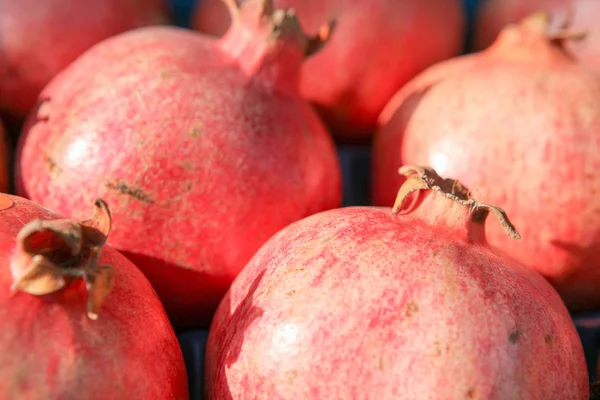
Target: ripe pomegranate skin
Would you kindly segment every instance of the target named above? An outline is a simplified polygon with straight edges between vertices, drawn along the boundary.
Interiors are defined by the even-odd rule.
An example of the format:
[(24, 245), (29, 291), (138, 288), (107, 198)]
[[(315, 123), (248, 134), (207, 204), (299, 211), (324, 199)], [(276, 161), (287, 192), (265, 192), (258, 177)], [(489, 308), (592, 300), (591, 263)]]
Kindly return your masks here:
[(5, 131), (1, 122), (0, 123), (0, 192), (7, 192), (9, 188), (9, 170), (10, 156), (9, 152), (8, 139)]
[[(392, 187), (400, 182), (394, 168), (405, 163), (423, 163), (465, 182), (483, 201), (502, 204), (522, 231), (523, 240), (511, 245), (511, 255), (523, 264), (540, 272), (556, 287), (571, 310), (583, 310), (600, 305), (597, 288), (600, 284), (600, 271), (595, 267), (600, 261), (600, 203), (595, 196), (600, 190), (600, 179), (595, 172), (600, 166), (600, 77), (567, 55), (558, 43), (552, 43), (545, 34), (547, 19), (543, 13), (525, 19), (520, 26), (507, 27), (493, 46), (486, 51), (440, 64), (419, 76), (400, 91), (382, 114), (383, 125), (375, 138), (373, 150), (373, 200), (376, 205), (390, 205), (394, 197)], [(502, 232), (494, 226), (488, 226), (488, 239), (493, 246), (505, 248), (509, 245)]]
[[(276, 7), (292, 7), (297, 10), (301, 22), (308, 32), (316, 32), (324, 19), (335, 18), (337, 22), (336, 30), (326, 48), (303, 65), (300, 89), (302, 96), (314, 103), (339, 140), (343, 142), (363, 142), (370, 139), (379, 113), (393, 94), (419, 72), (434, 63), (459, 54), (462, 49), (465, 26), (465, 19), (461, 1), (457, 0), (297, 0), (275, 0)], [(195, 29), (215, 35), (222, 35), (229, 25), (229, 16), (222, 0), (203, 0), (198, 2), (192, 24)]]
[[(421, 186), (419, 192), (410, 195), (408, 204), (399, 203), (397, 216), (390, 208), (350, 207), (320, 213), (290, 225), (270, 239), (237, 277), (215, 315), (208, 340), (206, 362), (207, 399), (313, 399), (336, 398), (409, 399), (587, 399), (588, 382), (582, 346), (568, 312), (555, 290), (538, 274), (491, 250), (485, 242), (484, 227), (485, 212)], [(453, 186), (448, 182), (446, 192)]]
[(84, 55), (48, 86), (41, 96), (48, 99), (30, 119), (21, 141), (18, 164), (18, 192), (57, 210), (80, 215), (81, 203), (100, 195), (111, 203), (117, 224), (109, 242), (140, 267), (154, 286), (176, 328), (205, 327), (233, 278), (267, 239), (284, 226), (305, 216), (341, 205), (341, 175), (332, 139), (311, 107), (298, 96), (295, 84), (307, 42), (291, 15), (282, 19), (280, 40), (268, 38), (275, 25), (267, 18), (257, 27), (262, 0), (246, 2), (240, 13), (240, 25), (221, 41), (188, 30), (162, 27), (146, 28), (108, 40)]
[(600, 69), (600, 26), (597, 22), (600, 18), (600, 2), (593, 0), (531, 0), (527, 1), (511, 0), (486, 0), (477, 14), (474, 38), (475, 49), (481, 50), (487, 48), (492, 44), (503, 27), (510, 23), (517, 23), (532, 13), (542, 11), (551, 13), (556, 24), (560, 24), (566, 18), (570, 19), (571, 30), (587, 31), (587, 36), (582, 40), (566, 43), (566, 47), (581, 61), (585, 62), (597, 69)]
[(32, 108), (39, 93), (53, 77), (87, 49), (104, 39), (125, 31), (143, 26), (168, 22), (167, 0), (38, 0), (0, 0), (0, 82), (0, 109), (18, 117), (25, 117), (28, 111)]
[(86, 288), (75, 283), (53, 294), (41, 297), (21, 292), (11, 293), (9, 288), (14, 281), (10, 266), (14, 259), (17, 236), (25, 224), (35, 219), (53, 220), (61, 217), (33, 202), (19, 197), (0, 194), (0, 288), (0, 317), (2, 321), (0, 336), (0, 398), (5, 399), (111, 399), (188, 399), (185, 365), (176, 337), (166, 315), (149, 282), (131, 262), (112, 248), (104, 247), (99, 263), (112, 266), (114, 273), (114, 284), (96, 319), (91, 321), (86, 315)]

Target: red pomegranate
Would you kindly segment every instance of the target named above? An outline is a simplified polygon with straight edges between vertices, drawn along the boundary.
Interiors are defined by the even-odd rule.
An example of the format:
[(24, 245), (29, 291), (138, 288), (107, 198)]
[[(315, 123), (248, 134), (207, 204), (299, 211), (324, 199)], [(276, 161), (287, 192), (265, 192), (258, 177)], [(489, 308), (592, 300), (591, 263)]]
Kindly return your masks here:
[(410, 177), (400, 190), (394, 208), (350, 207), (320, 213), (295, 223), (273, 236), (259, 251), (237, 277), (215, 315), (207, 344), (206, 382), (208, 399), (274, 398), (281, 399), (369, 398), (378, 399), (588, 399), (588, 376), (582, 346), (570, 316), (556, 291), (539, 275), (488, 247), (483, 229), (486, 218), (491, 211), (510, 238), (520, 237), (501, 209), (475, 201), (459, 182), (441, 178), (430, 168), (405, 166), (399, 171)]
[(59, 211), (82, 215), (80, 203), (101, 195), (113, 204), (113, 213), (118, 222), (109, 242), (130, 257), (150, 279), (176, 328), (206, 325), (234, 277), (256, 251), (274, 233), (294, 221), (314, 213), (341, 205), (341, 179), (337, 156), (331, 137), (312, 108), (299, 97), (295, 86), (303, 58), (322, 44), (319, 38), (310, 39), (302, 33), (292, 11), (271, 9), (269, 0), (250, 0), (239, 10), (239, 20), (226, 37), (218, 41), (195, 32), (171, 27), (145, 28), (107, 40), (78, 59), (44, 90), (42, 96), (48, 100), (30, 118), (20, 143), (18, 192)]
[(124, 31), (147, 25), (167, 22), (167, 5), (165, 0), (17, 0), (0, 0), (0, 108), (20, 117), (24, 117), (28, 111), (35, 103), (36, 97), (50, 80), (78, 56), (97, 42)]
[(80, 222), (65, 219), (33, 202), (19, 197), (0, 194), (0, 283), (0, 318), (2, 325), (0, 348), (0, 399), (119, 399), (128, 398), (153, 399), (188, 399), (188, 393), (185, 367), (179, 345), (166, 315), (149, 282), (133, 264), (112, 248), (103, 246), (111, 228), (111, 217), (106, 203), (100, 199), (95, 202), (95, 212), (92, 218)]
[(9, 170), (10, 156), (9, 151), (8, 138), (4, 130), (1, 121), (0, 124), (0, 193), (9, 191)]
[[(483, 52), (439, 64), (416, 78), (400, 91), (382, 115), (383, 126), (376, 136), (373, 152), (373, 199), (376, 205), (391, 205), (395, 195), (391, 188), (400, 182), (394, 173), (398, 165), (413, 163), (432, 165), (438, 172), (453, 175), (470, 187), (486, 202), (503, 204), (523, 233), (523, 240), (511, 245), (511, 256), (542, 274), (553, 283), (571, 309), (578, 310), (600, 305), (600, 269), (595, 267), (600, 261), (600, 202), (595, 194), (600, 191), (600, 177), (595, 172), (600, 165), (600, 76), (577, 62), (562, 48), (562, 42), (579, 32), (549, 31), (547, 14), (535, 14), (517, 25), (507, 27), (492, 47)], [(490, 225), (487, 232), (491, 245), (506, 248), (510, 245), (502, 231)]]
[[(282, 8), (291, 7), (297, 10), (301, 22), (308, 32), (317, 32), (323, 21), (332, 18), (337, 19), (336, 31), (325, 49), (304, 64), (300, 83), (300, 93), (307, 99), (313, 102), (341, 140), (348, 141), (363, 141), (370, 138), (378, 115), (389, 99), (400, 87), (422, 70), (432, 64), (459, 54), (462, 48), (465, 23), (461, 0), (275, 0), (275, 5)], [(198, 30), (218, 35), (224, 34), (231, 21), (224, 2), (233, 2), (237, 0), (200, 0), (192, 24)]]
[(474, 36), (476, 49), (484, 49), (493, 43), (498, 34), (505, 25), (518, 22), (533, 13), (541, 11), (552, 13), (554, 24), (560, 24), (567, 19), (572, 29), (586, 32), (585, 40), (572, 41), (565, 44), (567, 48), (581, 60), (600, 70), (600, 25), (598, 21), (600, 17), (600, 2), (596, 0), (530, 0), (526, 1), (516, 0), (487, 0), (483, 5), (478, 14)]

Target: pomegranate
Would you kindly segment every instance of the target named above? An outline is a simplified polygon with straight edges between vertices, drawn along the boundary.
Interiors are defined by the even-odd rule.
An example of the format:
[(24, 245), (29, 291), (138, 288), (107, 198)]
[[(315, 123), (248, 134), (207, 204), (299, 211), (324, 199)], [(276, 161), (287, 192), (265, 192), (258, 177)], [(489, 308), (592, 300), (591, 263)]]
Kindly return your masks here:
[[(378, 115), (391, 96), (412, 77), (431, 64), (459, 54), (462, 49), (465, 24), (461, 0), (275, 0), (277, 7), (292, 7), (297, 10), (300, 19), (308, 32), (316, 32), (325, 19), (333, 18), (337, 19), (336, 32), (324, 50), (304, 63), (300, 83), (300, 91), (303, 97), (314, 103), (341, 141), (358, 142), (370, 139)], [(223, 0), (200, 0), (192, 24), (198, 30), (218, 35), (224, 34), (229, 24), (230, 18)]]
[(170, 27), (145, 28), (110, 39), (89, 51), (54, 80), (41, 94), (46, 101), (30, 117), (21, 140), (18, 165), (18, 192), (54, 209), (81, 215), (81, 202), (101, 195), (113, 204), (113, 213), (119, 222), (109, 242), (133, 260), (150, 279), (176, 328), (205, 327), (233, 279), (258, 248), (274, 233), (297, 219), (341, 205), (341, 178), (336, 151), (331, 138), (313, 109), (297, 95), (296, 83), (304, 54), (316, 51), (327, 37), (309, 38), (302, 33), (292, 10), (272, 10), (270, 0), (249, 0), (241, 7), (236, 25), (221, 41), (187, 30)]
[(106, 203), (100, 199), (96, 200), (93, 218), (80, 221), (65, 219), (33, 202), (19, 197), (0, 194), (0, 282), (0, 319), (2, 323), (2, 337), (0, 349), (0, 399), (120, 399), (133, 397), (143, 399), (188, 399), (188, 392), (184, 362), (176, 337), (165, 313), (150, 284), (133, 264), (112, 248), (103, 246), (111, 228), (111, 216)]
[(509, 23), (516, 23), (532, 13), (542, 11), (552, 13), (554, 23), (560, 23), (566, 19), (573, 30), (586, 31), (586, 36), (582, 40), (566, 42), (565, 46), (582, 61), (600, 69), (600, 26), (597, 22), (600, 18), (600, 3), (596, 0), (530, 0), (526, 1), (514, 0), (487, 0), (483, 5), (478, 14), (474, 36), (476, 49), (484, 49), (493, 43), (501, 29)]
[(167, 0), (28, 0), (0, 0), (0, 108), (22, 118), (34, 104), (39, 93), (50, 80), (78, 56), (97, 42), (124, 31), (142, 26), (167, 22)]
[(9, 191), (9, 168), (10, 158), (8, 140), (7, 136), (4, 130), (1, 121), (0, 124), (0, 193)]
[(520, 237), (502, 209), (476, 201), (458, 181), (440, 178), (431, 168), (406, 166), (399, 170), (409, 178), (401, 188), (393, 208), (349, 207), (320, 213), (295, 223), (273, 236), (257, 253), (238, 276), (215, 314), (207, 345), (206, 383), (208, 399), (268, 398), (289, 399), (360, 398), (387, 399), (588, 399), (588, 378), (583, 349), (569, 314), (555, 290), (539, 275), (487, 246), (483, 225), (489, 212), (496, 216), (508, 237)]
[[(456, 177), (477, 192), (481, 199), (491, 203), (502, 203), (524, 233), (524, 240), (512, 245), (510, 254), (525, 265), (538, 271), (553, 283), (573, 311), (600, 306), (600, 269), (596, 268), (600, 260), (600, 203), (596, 195), (600, 190), (600, 177), (595, 172), (600, 166), (600, 76), (583, 66), (565, 52), (561, 44), (571, 36), (579, 37), (579, 33), (566, 30), (548, 31), (548, 15), (541, 13), (527, 18), (520, 25), (508, 26), (488, 50), (434, 66), (402, 89), (382, 115), (383, 125), (376, 137), (373, 150), (373, 199), (376, 205), (392, 204), (394, 194), (391, 187), (399, 183), (393, 169), (405, 163), (422, 163)], [(490, 244), (503, 248), (509, 245), (501, 230), (488, 225)]]

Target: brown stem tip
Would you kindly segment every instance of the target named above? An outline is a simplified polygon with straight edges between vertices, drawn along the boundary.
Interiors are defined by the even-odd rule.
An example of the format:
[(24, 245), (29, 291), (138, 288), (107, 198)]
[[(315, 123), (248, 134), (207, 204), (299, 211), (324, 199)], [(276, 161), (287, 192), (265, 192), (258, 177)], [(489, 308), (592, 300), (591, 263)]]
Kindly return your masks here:
[(312, 36), (306, 34), (302, 28), (295, 9), (293, 8), (276, 8), (274, 4), (273, 0), (222, 0), (228, 8), (233, 21), (240, 21), (247, 18), (254, 23), (259, 20), (262, 27), (269, 30), (272, 37), (278, 40), (290, 40), (297, 41), (303, 49), (305, 57), (309, 57), (319, 52), (330, 39), (334, 31), (336, 25), (336, 21), (332, 20), (322, 25), (316, 35)]
[(414, 192), (420, 190), (431, 190), (439, 193), (446, 197), (466, 206), (470, 207), (471, 214), (475, 222), (483, 222), (490, 212), (498, 219), (501, 225), (508, 236), (514, 239), (520, 239), (520, 236), (513, 224), (510, 221), (504, 210), (498, 207), (475, 201), (472, 197), (470, 191), (457, 180), (451, 179), (445, 179), (439, 176), (433, 168), (421, 166), (407, 166), (400, 167), (399, 173), (408, 178), (399, 191), (395, 202), (392, 211), (395, 214), (399, 213), (409, 195)]
[(308, 57), (313, 55), (319, 52), (329, 40), (335, 28), (336, 24), (336, 20), (332, 20), (327, 23), (321, 26), (318, 33), (313, 37), (309, 38), (306, 46), (305, 55)]
[(567, 41), (580, 41), (586, 38), (588, 34), (588, 30), (573, 30), (572, 27), (574, 21), (575, 15), (575, 8), (573, 4), (566, 7), (566, 14), (562, 22), (558, 27), (559, 28), (553, 30), (551, 29), (548, 30), (548, 39), (554, 43), (560, 45)]
[(111, 266), (98, 264), (102, 249), (111, 230), (111, 216), (108, 206), (104, 200), (98, 198), (94, 203), (94, 215), (90, 219), (79, 222), (67, 219), (47, 220), (34, 220), (24, 226), (17, 236), (16, 252), (11, 262), (11, 267), (15, 276), (11, 289), (14, 292), (19, 291), (38, 296), (50, 294), (59, 291), (75, 280), (84, 279), (88, 293), (87, 314), (91, 320), (97, 319), (99, 310), (113, 287), (114, 271)]

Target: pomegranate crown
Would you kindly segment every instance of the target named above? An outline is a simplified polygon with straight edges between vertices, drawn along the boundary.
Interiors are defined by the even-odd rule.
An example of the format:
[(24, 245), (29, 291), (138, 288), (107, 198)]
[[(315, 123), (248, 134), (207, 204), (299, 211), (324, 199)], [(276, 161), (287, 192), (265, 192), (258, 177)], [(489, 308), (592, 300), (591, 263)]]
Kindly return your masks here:
[(566, 9), (565, 15), (560, 23), (554, 23), (555, 15), (549, 12), (536, 12), (529, 15), (522, 19), (519, 23), (506, 25), (498, 36), (497, 42), (500, 43), (506, 42), (511, 43), (518, 42), (522, 43), (537, 42), (541, 39), (559, 48), (564, 48), (565, 42), (572, 41), (579, 41), (585, 39), (588, 34), (588, 30), (574, 30), (572, 26), (575, 14), (574, 6), (570, 5)]
[(109, 294), (113, 285), (114, 272), (111, 266), (98, 264), (102, 249), (111, 230), (112, 220), (108, 206), (104, 200), (98, 198), (94, 203), (95, 211), (92, 218), (78, 222), (70, 219), (34, 220), (25, 225), (18, 234), (16, 251), (10, 265), (15, 277), (10, 289), (13, 293), (19, 291), (38, 296), (54, 293), (64, 288), (73, 280), (84, 279), (88, 293), (87, 314), (91, 320), (97, 319), (99, 310)]
[(315, 36), (309, 36), (304, 33), (301, 27), (294, 8), (282, 9), (274, 9), (273, 0), (222, 0), (227, 6), (229, 10), (233, 21), (246, 21), (249, 25), (254, 25), (258, 24), (262, 29), (266, 29), (270, 31), (270, 36), (275, 39), (291, 39), (299, 42), (300, 46), (304, 49), (304, 53), (306, 57), (316, 54), (325, 44), (331, 36), (335, 27), (335, 21), (332, 20), (323, 25)]
[(392, 211), (395, 215), (401, 211), (405, 202), (411, 193), (421, 190), (430, 190), (441, 194), (446, 197), (451, 199), (458, 203), (469, 207), (474, 222), (483, 223), (490, 212), (497, 218), (507, 235), (514, 239), (520, 239), (520, 236), (513, 224), (510, 221), (504, 210), (498, 207), (484, 203), (478, 202), (472, 198), (471, 192), (457, 180), (451, 179), (445, 179), (439, 176), (435, 170), (429, 167), (421, 166), (414, 166), (406, 165), (399, 168), (399, 173), (407, 177), (406, 181), (401, 187), (398, 193)]

